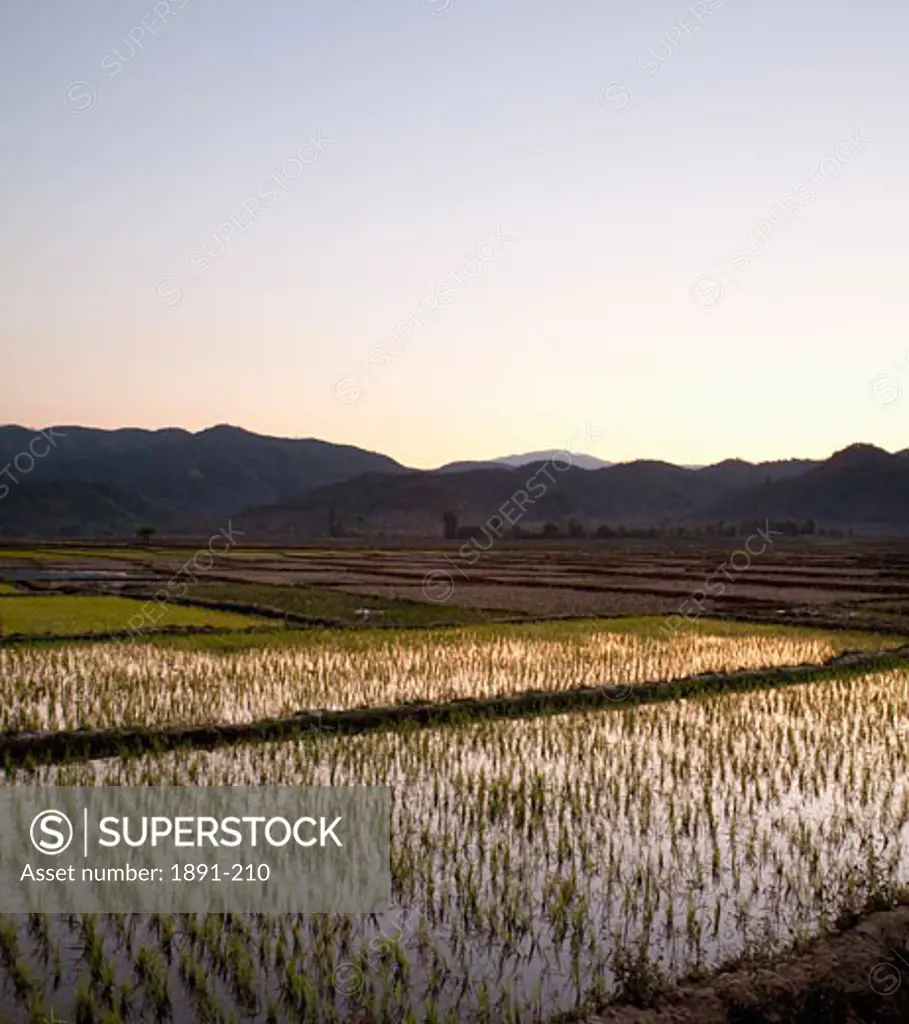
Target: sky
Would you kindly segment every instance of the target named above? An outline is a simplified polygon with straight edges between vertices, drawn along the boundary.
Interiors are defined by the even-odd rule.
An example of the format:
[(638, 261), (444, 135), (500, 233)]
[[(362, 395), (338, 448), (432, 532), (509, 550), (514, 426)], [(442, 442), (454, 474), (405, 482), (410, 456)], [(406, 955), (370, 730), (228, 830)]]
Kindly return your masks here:
[(50, 424), (202, 428), (225, 421), (260, 433), (317, 438), (378, 450), (416, 468), (570, 444), (612, 462), (651, 457), (683, 464), (825, 456), (854, 442), (909, 447), (909, 337), (905, 329), (909, 64), (902, 53), (909, 17), (904, 1), (650, 0), (645, 4), (496, 0), (272, 0), (259, 6), (227, 0), (93, 0), (89, 4), (5, 0), (0, 12), (0, 286), (3, 376), (1, 420), (38, 428)]

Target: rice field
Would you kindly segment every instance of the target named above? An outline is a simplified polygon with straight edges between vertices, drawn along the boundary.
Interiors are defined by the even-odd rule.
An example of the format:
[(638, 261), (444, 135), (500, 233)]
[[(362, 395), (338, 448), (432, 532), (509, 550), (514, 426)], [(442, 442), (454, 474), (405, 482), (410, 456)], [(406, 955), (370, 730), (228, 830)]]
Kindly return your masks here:
[(594, 624), (557, 631), (522, 627), (418, 633), (374, 632), (355, 638), (325, 632), (287, 646), (261, 647), (226, 653), (144, 644), (0, 648), (0, 731), (58, 731), (84, 727), (149, 726), (244, 723), (296, 712), (391, 706), (419, 702), (439, 704), (462, 699), (479, 699), (531, 691), (548, 693), (608, 685), (638, 685), (701, 673), (822, 662), (840, 651), (845, 640), (826, 634), (713, 635), (698, 629), (669, 639), (643, 632), (615, 632)]
[(0, 634), (51, 635), (75, 635), (127, 631), (132, 618), (146, 630), (160, 629), (169, 626), (207, 626), (236, 629), (267, 623), (265, 619), (204, 608), (167, 604), (159, 604), (160, 615), (155, 622), (143, 619), (143, 601), (120, 597), (51, 595), (51, 596), (0, 597)]
[(822, 930), (846, 912), (882, 900), (909, 881), (909, 670), (893, 670), (741, 695), (526, 719), (244, 746), (6, 772), (5, 784), (190, 785), (387, 785), (392, 788), (394, 908), (379, 917), (132, 916), (0, 920), (3, 1007), (79, 1020), (254, 1020), (539, 1021), (748, 955), (773, 953)]
[(252, 607), (270, 608), (277, 612), (359, 626), (370, 624), (402, 628), (417, 626), (469, 624), (487, 621), (496, 614), (474, 609), (429, 604), (425, 602), (385, 599), (354, 594), (326, 587), (295, 586), (261, 583), (232, 582), (201, 582), (189, 587), (189, 597), (215, 603), (233, 601)]

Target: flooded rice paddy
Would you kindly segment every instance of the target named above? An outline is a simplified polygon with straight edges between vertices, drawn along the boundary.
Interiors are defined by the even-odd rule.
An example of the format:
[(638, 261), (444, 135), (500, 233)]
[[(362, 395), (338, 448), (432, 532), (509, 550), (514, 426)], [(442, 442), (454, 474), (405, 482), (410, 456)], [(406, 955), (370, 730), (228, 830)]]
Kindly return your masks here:
[(589, 629), (566, 638), (453, 630), (446, 633), (372, 635), (355, 640), (326, 637), (324, 642), (227, 652), (161, 647), (149, 644), (11, 647), (0, 650), (0, 731), (56, 731), (84, 728), (242, 723), (303, 711), (389, 706), (417, 701), (438, 703), (467, 698), (485, 698), (529, 691), (551, 692), (608, 685), (631, 685), (679, 678), (699, 673), (822, 662), (839, 652), (829, 638), (794, 635), (718, 636), (692, 632), (670, 639)]
[[(845, 910), (907, 882), (909, 825), (909, 671), (895, 670), (732, 696), (448, 727), (402, 729), (350, 737), (312, 736), (306, 739), (6, 772), (5, 784), (190, 785), (386, 785), (392, 788), (394, 908), (376, 917), (294, 916), (5, 918), (0, 925), (2, 1005), (10, 1020), (53, 1011), (65, 1020), (545, 1020), (661, 974), (672, 979), (753, 952), (772, 953), (827, 926)], [(437, 670), (423, 685), (435, 699), (468, 684), (469, 673), (487, 667), (491, 685), (500, 685), (510, 664), (520, 687), (557, 684), (555, 662), (526, 668), (528, 651), (494, 645), (433, 657), (417, 644), (392, 675), (379, 675), (351, 701), (400, 699), (419, 685), (417, 664)], [(671, 656), (650, 645), (625, 645), (566, 651), (572, 684), (594, 677), (605, 657), (615, 657), (633, 679), (751, 655), (749, 646), (688, 646)], [(341, 701), (327, 671), (346, 671), (340, 653), (328, 651), (295, 684), (293, 671), (276, 657), (287, 690), (273, 700)], [(127, 714), (202, 713), (175, 685), (165, 706), (129, 704)], [(263, 699), (268, 677), (263, 670), (256, 699)], [(806, 652), (788, 649), (784, 660), (801, 660)]]

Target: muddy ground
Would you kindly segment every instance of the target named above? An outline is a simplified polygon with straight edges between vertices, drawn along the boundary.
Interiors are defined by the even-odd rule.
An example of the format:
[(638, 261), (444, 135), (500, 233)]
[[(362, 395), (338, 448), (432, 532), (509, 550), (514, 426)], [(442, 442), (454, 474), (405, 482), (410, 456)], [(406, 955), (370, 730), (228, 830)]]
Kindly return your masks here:
[[(837, 541), (813, 538), (777, 539), (761, 554), (747, 555), (743, 538), (711, 542), (655, 541), (501, 542), (485, 553), (473, 551), (469, 560), (459, 553), (460, 544), (434, 542), (405, 549), (345, 546), (329, 551), (317, 548), (238, 549), (199, 575), (204, 581), (300, 585), (387, 599), (401, 598), (453, 607), (519, 612), (536, 616), (686, 614), (727, 615), (763, 621), (812, 621), (863, 628), (878, 626), (898, 630), (909, 628), (909, 544), (903, 542)], [(138, 549), (130, 559), (103, 555), (40, 562), (41, 570), (59, 568), (130, 570), (131, 579), (77, 583), (88, 592), (130, 593), (166, 583), (197, 550), (193, 545), (176, 551)], [(39, 567), (39, 563), (3, 558), (0, 569)], [(40, 579), (31, 586), (51, 590), (65, 584)], [(763, 542), (751, 542), (750, 551), (760, 551)]]
[(682, 985), (670, 991), (649, 1010), (620, 1005), (587, 1019), (587, 1024), (654, 1024), (668, 1022), (691, 1024), (852, 1024), (856, 1022), (909, 1022), (909, 907), (902, 906), (894, 910), (875, 913), (844, 933), (818, 940), (805, 952), (766, 966), (730, 971), (703, 983)]

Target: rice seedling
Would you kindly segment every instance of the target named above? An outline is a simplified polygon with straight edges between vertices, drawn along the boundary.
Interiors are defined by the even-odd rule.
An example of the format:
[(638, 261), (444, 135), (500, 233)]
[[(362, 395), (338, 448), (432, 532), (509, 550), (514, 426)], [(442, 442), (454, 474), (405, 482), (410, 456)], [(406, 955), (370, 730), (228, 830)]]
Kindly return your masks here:
[[(675, 978), (760, 952), (764, 956), (797, 943), (870, 906), (884, 906), (909, 879), (909, 670), (894, 670), (776, 690), (615, 710), (482, 722), (456, 727), (389, 731), (335, 739), (325, 737), (10, 771), (4, 784), (166, 785), (198, 780), (210, 785), (390, 785), (392, 792), (392, 864), (394, 903), (387, 914), (357, 916), (171, 915), (55, 919), (45, 932), (26, 920), (0, 919), (2, 998), (21, 1008), (54, 992), (39, 965), (57, 952), (73, 985), (70, 1003), (129, 1019), (398, 1020), (545, 1020), (559, 1011), (589, 1007), (618, 992), (646, 1001)], [(132, 997), (121, 1011), (123, 984)]]
[(0, 731), (45, 731), (136, 726), (244, 723), (301, 711), (390, 706), (415, 702), (443, 703), (461, 699), (479, 699), (530, 691), (551, 692), (607, 685), (634, 685), (702, 673), (825, 661), (840, 651), (836, 639), (826, 635), (714, 635), (698, 630), (668, 640), (647, 634), (612, 632), (596, 624), (561, 633), (527, 629), (471, 630), (409, 634), (373, 633), (354, 638), (325, 633), (294, 645), (218, 653), (147, 644), (14, 648), (0, 649)]

